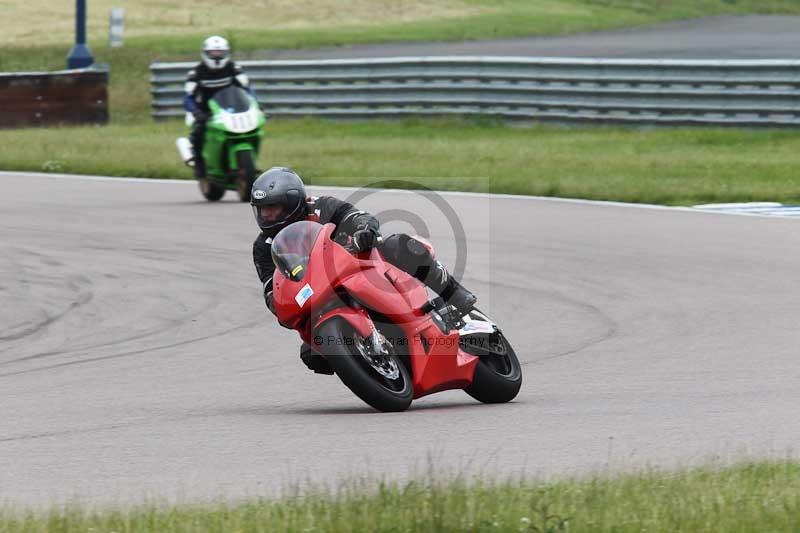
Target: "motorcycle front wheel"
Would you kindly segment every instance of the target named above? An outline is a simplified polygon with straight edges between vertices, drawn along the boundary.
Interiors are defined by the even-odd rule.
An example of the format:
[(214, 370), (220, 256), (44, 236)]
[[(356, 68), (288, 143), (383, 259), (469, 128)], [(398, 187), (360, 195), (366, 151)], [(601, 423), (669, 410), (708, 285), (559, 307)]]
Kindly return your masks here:
[(407, 410), (413, 400), (413, 387), (410, 373), (401, 356), (397, 354), (389, 342), (377, 348), (371, 337), (364, 338), (346, 321), (340, 318), (334, 318), (327, 321), (318, 329), (316, 336), (321, 342), (317, 346), (341, 381), (359, 398), (377, 410), (385, 412), (398, 412)]

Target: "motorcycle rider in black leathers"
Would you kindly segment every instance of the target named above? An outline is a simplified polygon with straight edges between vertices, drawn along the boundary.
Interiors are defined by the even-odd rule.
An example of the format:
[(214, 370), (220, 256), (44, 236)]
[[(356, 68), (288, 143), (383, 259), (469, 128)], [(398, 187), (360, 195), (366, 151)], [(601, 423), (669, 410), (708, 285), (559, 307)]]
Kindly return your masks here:
[[(380, 252), (388, 262), (419, 280), (439, 294), (447, 305), (452, 305), (462, 314), (466, 314), (476, 302), (476, 297), (459, 284), (421, 242), (405, 234), (397, 234), (387, 237), (379, 244), (379, 222), (375, 217), (364, 211), (359, 210), (349, 203), (330, 196), (307, 197), (301, 177), (291, 169), (283, 167), (273, 167), (261, 175), (254, 183), (251, 194), (251, 203), (257, 223), (261, 231), (253, 245), (253, 258), (257, 272), (262, 284), (266, 305), (274, 313), (272, 290), (272, 280), (275, 268), (271, 253), (271, 243), (279, 231), (291, 223), (303, 220), (315, 221), (324, 224), (333, 222), (336, 226), (335, 235), (346, 235), (352, 237), (352, 245), (359, 251), (366, 251), (380, 245)], [(332, 373), (326, 361), (304, 344), (301, 348), (301, 358), (308, 367), (318, 373)]]
[(231, 85), (236, 85), (251, 92), (248, 78), (241, 68), (230, 59), (230, 48), (227, 40), (219, 36), (211, 36), (204, 41), (201, 56), (202, 60), (193, 70), (189, 71), (185, 85), (184, 106), (187, 112), (193, 114), (194, 118), (190, 139), (193, 149), (194, 172), (196, 178), (205, 178), (205, 164), (202, 154), (206, 131), (206, 125), (210, 112), (208, 103), (217, 91)]

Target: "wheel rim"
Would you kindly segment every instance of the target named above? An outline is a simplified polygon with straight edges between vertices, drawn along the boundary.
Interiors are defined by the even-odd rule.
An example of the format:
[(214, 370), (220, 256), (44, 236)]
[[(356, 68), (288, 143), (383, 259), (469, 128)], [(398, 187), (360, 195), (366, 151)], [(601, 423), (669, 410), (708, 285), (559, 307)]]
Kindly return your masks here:
[(497, 342), (490, 342), (490, 349), (494, 354), (481, 358), (496, 374), (509, 378), (514, 374), (515, 370), (514, 366), (508, 354), (508, 342), (499, 332)]
[(372, 337), (357, 337), (355, 344), (356, 351), (360, 357), (362, 365), (369, 372), (387, 389), (396, 393), (404, 391), (407, 386), (405, 377), (399, 366), (400, 364), (390, 344), (382, 342), (379, 337), (377, 344), (373, 339), (376, 335)]

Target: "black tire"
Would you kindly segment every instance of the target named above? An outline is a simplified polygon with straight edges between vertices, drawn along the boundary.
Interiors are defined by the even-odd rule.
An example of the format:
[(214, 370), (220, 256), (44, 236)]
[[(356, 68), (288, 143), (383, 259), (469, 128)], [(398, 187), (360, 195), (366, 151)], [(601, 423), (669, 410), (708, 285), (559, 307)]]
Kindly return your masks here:
[(513, 348), (503, 334), (499, 330), (496, 334), (496, 341), (493, 345), (495, 354), (482, 351), (469, 350), (469, 344), (461, 346), (466, 350), (480, 357), (475, 369), (472, 384), (464, 390), (471, 396), (482, 403), (505, 403), (511, 401), (517, 396), (522, 384), (522, 373), (521, 366)]
[(343, 383), (357, 396), (366, 403), (379, 411), (388, 412), (398, 412), (407, 410), (413, 400), (413, 387), (410, 372), (400, 356), (394, 353), (383, 357), (392, 362), (392, 368), (398, 371), (398, 378), (393, 381), (377, 372), (356, 347), (361, 338), (346, 321), (340, 318), (333, 318), (325, 322), (315, 334), (323, 340), (319, 349), (327, 359), (331, 367)]
[(251, 199), (251, 192), (253, 183), (256, 177), (256, 173), (253, 155), (252, 151), (246, 150), (237, 153), (237, 159), (239, 171), (239, 175), (236, 181), (236, 186), (238, 195), (241, 202), (249, 202)]
[(207, 179), (200, 179), (198, 183), (200, 190), (203, 195), (208, 201), (213, 202), (219, 201), (225, 194), (225, 189), (213, 183)]

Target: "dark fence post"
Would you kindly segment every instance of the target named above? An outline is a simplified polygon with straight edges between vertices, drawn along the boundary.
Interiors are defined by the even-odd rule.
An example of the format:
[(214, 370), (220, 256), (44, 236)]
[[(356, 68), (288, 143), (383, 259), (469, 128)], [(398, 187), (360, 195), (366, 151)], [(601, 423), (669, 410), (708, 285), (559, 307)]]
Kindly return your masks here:
[(76, 0), (76, 43), (70, 52), (67, 58), (67, 68), (72, 69), (86, 68), (92, 65), (94, 61), (91, 51), (86, 43), (86, 0)]

